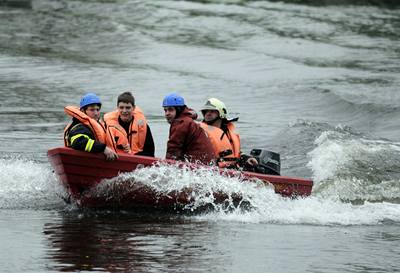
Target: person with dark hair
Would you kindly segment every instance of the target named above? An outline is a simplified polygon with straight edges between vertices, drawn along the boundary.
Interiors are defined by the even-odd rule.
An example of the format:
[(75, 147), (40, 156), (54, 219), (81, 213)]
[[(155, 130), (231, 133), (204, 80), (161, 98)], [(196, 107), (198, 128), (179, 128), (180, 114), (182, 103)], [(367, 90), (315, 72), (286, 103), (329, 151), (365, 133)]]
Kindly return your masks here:
[(154, 157), (155, 149), (153, 137), (150, 128), (142, 111), (139, 107), (135, 105), (135, 99), (131, 92), (124, 92), (118, 96), (117, 103), (117, 110), (104, 115), (104, 119), (107, 127), (107, 130), (114, 142), (114, 146), (118, 153), (128, 153), (138, 155), (149, 156)]
[(233, 122), (238, 120), (238, 118), (231, 120), (227, 119), (227, 111), (224, 103), (218, 99), (214, 98), (209, 98), (201, 109), (204, 119), (199, 125), (205, 130), (213, 145), (215, 155), (217, 159), (218, 166), (226, 168), (251, 167), (258, 165), (258, 163), (256, 159), (241, 152), (240, 139)]
[(64, 109), (67, 114), (72, 117), (72, 122), (65, 127), (64, 134), (64, 143), (66, 147), (70, 147), (74, 149), (94, 153), (104, 153), (107, 160), (113, 160), (119, 157), (118, 156), (113, 149), (106, 134), (105, 128), (100, 122), (100, 116), (101, 102), (99, 97), (93, 93), (86, 93), (81, 99), (79, 108), (75, 106), (66, 106)]
[(166, 119), (170, 126), (169, 139), (167, 144), (166, 159), (183, 160), (206, 164), (213, 164), (215, 160), (214, 153), (212, 145), (205, 132), (194, 120), (197, 117), (185, 104), (184, 98), (176, 93), (173, 93), (166, 96), (163, 100), (162, 106), (164, 109)]

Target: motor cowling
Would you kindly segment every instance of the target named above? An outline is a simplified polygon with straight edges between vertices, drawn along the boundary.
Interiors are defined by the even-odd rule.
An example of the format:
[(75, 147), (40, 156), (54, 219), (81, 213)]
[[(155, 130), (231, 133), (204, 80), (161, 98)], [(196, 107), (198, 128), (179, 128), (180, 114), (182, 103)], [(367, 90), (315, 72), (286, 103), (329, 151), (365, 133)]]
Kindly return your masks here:
[(252, 149), (250, 153), (251, 156), (258, 160), (258, 166), (254, 167), (254, 172), (265, 174), (278, 175), (280, 175), (280, 155), (277, 153), (263, 149)]

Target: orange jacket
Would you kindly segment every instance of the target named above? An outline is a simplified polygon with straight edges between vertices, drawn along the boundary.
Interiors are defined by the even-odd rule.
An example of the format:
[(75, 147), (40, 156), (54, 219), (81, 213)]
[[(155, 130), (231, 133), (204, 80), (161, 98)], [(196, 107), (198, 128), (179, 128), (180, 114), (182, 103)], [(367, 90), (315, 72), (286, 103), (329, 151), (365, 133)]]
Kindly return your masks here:
[[(64, 109), (65, 113), (72, 117), (77, 119), (81, 123), (90, 129), (94, 136), (95, 140), (108, 146), (111, 148), (114, 148), (110, 137), (106, 133), (104, 125), (97, 121), (91, 118), (81, 111), (78, 107), (74, 106), (65, 106)], [(64, 142), (65, 146), (70, 147), (72, 143), (68, 143), (68, 133), (72, 124), (70, 123), (65, 127), (64, 132)], [(89, 139), (89, 147), (84, 150), (91, 151), (90, 147), (93, 143), (94, 140), (90, 141)]]
[(145, 143), (147, 131), (147, 121), (143, 113), (137, 105), (132, 113), (133, 119), (130, 125), (128, 135), (125, 130), (119, 123), (119, 114), (118, 110), (104, 114), (104, 118), (107, 128), (107, 130), (114, 142), (117, 148), (117, 152), (124, 153), (122, 145), (129, 144), (130, 148), (130, 153), (135, 154), (142, 151)]
[(233, 164), (236, 164), (236, 162), (240, 157), (240, 139), (239, 134), (236, 133), (234, 124), (230, 121), (227, 125), (227, 130), (226, 134), (222, 129), (208, 124), (204, 122), (201, 122), (200, 125), (206, 132), (213, 146), (215, 155), (217, 159), (219, 167), (227, 167)]

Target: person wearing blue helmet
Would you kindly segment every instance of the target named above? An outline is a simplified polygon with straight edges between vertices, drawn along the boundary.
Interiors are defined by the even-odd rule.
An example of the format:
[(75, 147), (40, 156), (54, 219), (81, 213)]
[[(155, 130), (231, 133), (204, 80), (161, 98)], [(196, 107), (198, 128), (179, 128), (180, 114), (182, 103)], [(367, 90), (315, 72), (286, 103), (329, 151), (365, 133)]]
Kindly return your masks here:
[(215, 158), (212, 144), (211, 143), (204, 130), (194, 120), (197, 116), (197, 114), (194, 115), (193, 111), (186, 106), (184, 98), (176, 93), (172, 93), (164, 97), (162, 105), (165, 115), (166, 120), (170, 125), (170, 131), (167, 146), (166, 159), (182, 160), (206, 164), (211, 164), (215, 162)]
[(93, 93), (86, 93), (81, 99), (79, 108), (74, 106), (66, 106), (64, 109), (67, 114), (72, 117), (72, 122), (65, 127), (64, 134), (64, 142), (66, 147), (70, 147), (74, 149), (94, 153), (103, 153), (107, 160), (113, 160), (118, 157), (114, 150), (107, 146), (108, 142), (104, 125), (100, 123), (100, 111), (102, 103), (97, 95)]

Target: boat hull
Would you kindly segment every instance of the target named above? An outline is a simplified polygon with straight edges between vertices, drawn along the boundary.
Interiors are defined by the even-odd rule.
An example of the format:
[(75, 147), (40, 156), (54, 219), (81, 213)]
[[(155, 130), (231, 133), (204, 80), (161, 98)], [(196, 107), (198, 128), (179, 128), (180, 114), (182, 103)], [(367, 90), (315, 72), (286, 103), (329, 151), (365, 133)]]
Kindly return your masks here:
[[(126, 172), (130, 172), (139, 167), (151, 166), (160, 162), (171, 164), (178, 164), (172, 160), (162, 160), (158, 158), (130, 155), (120, 155), (118, 159), (114, 161), (106, 161), (103, 154), (96, 154), (78, 151), (68, 148), (55, 148), (48, 151), (48, 158), (56, 173), (59, 176), (62, 183), (74, 202), (83, 207), (126, 208), (147, 208), (170, 209), (181, 209), (193, 202), (192, 189), (188, 189), (178, 192), (175, 191), (163, 194), (158, 193), (150, 187), (139, 182), (131, 181), (128, 183), (121, 183), (117, 182), (107, 185), (110, 189), (111, 195), (104, 195), (90, 190), (97, 186), (102, 180), (116, 177), (120, 174)], [(281, 176), (267, 175), (257, 173), (245, 172), (240, 173), (237, 171), (220, 169), (221, 175), (234, 176), (240, 175), (250, 181), (254, 177), (268, 184), (272, 184), (276, 193), (289, 197), (306, 196), (310, 195), (312, 189), (313, 181), (305, 179)], [(222, 203), (229, 197), (223, 193), (214, 193), (215, 202)], [(191, 168), (198, 168), (198, 164), (177, 163), (182, 166), (188, 166)], [(236, 203), (240, 203), (240, 196), (236, 196), (233, 201)]]

